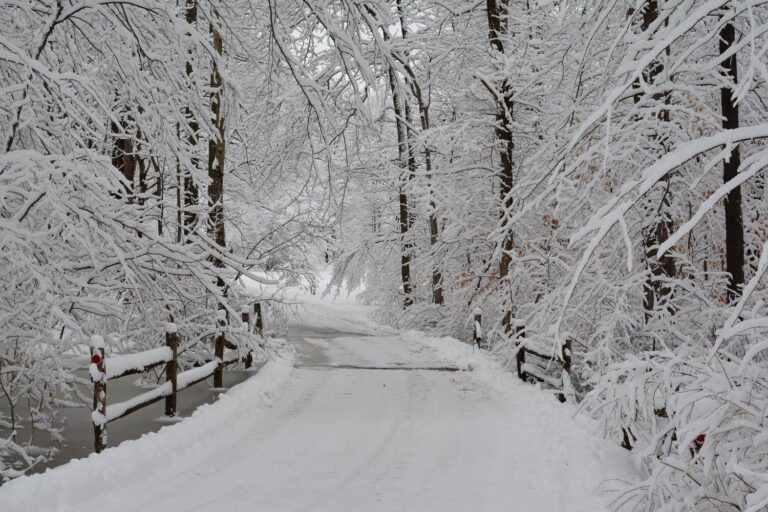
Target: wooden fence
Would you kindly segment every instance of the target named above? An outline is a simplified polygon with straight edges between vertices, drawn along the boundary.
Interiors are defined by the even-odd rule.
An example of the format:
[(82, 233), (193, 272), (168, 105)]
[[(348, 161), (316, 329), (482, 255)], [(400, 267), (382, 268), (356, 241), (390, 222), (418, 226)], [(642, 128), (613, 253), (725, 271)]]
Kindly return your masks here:
[[(569, 337), (565, 338), (560, 346), (560, 350), (556, 352), (549, 350), (541, 343), (534, 339), (526, 339), (526, 330), (522, 322), (513, 320), (511, 324), (515, 326), (516, 352), (515, 354), (517, 375), (522, 380), (528, 382), (540, 382), (558, 391), (556, 395), (560, 402), (565, 402), (568, 397), (572, 398), (571, 376), (573, 339)], [(473, 312), (473, 343), (479, 348), (486, 348), (483, 342), (481, 325), (482, 313), (481, 308), (476, 308)]]
[[(246, 368), (251, 368), (253, 361), (252, 350), (245, 354), (237, 352), (237, 346), (226, 339), (221, 333), (214, 340), (214, 358), (183, 372), (178, 372), (178, 351), (180, 340), (175, 324), (170, 323), (166, 325), (165, 346), (133, 354), (107, 356), (105, 344), (102, 337), (94, 335), (91, 339), (91, 363), (89, 369), (90, 376), (93, 387), (93, 402), (92, 421), (94, 429), (94, 449), (99, 454), (107, 445), (106, 428), (107, 424), (163, 399), (165, 400), (165, 416), (175, 417), (177, 409), (177, 393), (214, 375), (214, 388), (221, 388), (223, 384), (223, 371), (227, 366), (243, 361)], [(134, 374), (138, 374), (165, 364), (165, 383), (151, 390), (123, 402), (107, 405), (107, 384), (109, 380)], [(242, 312), (242, 321), (246, 328), (261, 334), (263, 330), (262, 305), (256, 302), (253, 306), (254, 320), (252, 327), (249, 312)], [(231, 349), (230, 353), (225, 353), (225, 348)]]
[[(516, 355), (516, 366), (518, 377), (522, 380), (528, 382), (532, 381), (544, 383), (555, 389), (559, 389), (557, 396), (560, 402), (566, 402), (567, 395), (571, 394), (570, 378), (572, 362), (572, 339), (567, 336), (561, 344), (559, 352), (554, 352), (538, 344), (533, 340), (526, 339), (524, 326), (519, 321), (516, 325), (517, 350)], [(554, 375), (551, 373), (554, 368)]]

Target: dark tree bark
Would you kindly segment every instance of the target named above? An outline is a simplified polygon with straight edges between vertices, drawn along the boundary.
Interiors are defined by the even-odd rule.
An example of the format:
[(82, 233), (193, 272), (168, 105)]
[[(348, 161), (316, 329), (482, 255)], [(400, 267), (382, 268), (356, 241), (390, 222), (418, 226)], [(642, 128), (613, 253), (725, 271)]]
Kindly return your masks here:
[[(434, 253), (439, 237), (439, 228), (435, 211), (436, 207), (431, 189), (432, 173), (432, 156), (429, 147), (425, 143), (424, 148), (424, 158), (425, 168), (430, 184), (430, 214), (429, 218), (430, 244), (433, 252), (432, 289), (433, 303), (439, 305), (444, 303), (442, 283), (442, 276)], [(402, 63), (407, 75), (410, 87), (418, 106), (420, 123), (422, 131), (428, 130), (431, 126), (429, 114), (429, 102), (424, 97), (423, 91), (411, 66), (406, 53)], [(397, 9), (400, 22), (402, 37), (405, 41), (408, 36), (407, 24), (405, 18), (402, 5), (402, 0), (397, 0)], [(413, 143), (409, 129), (409, 142), (411, 149), (410, 155), (412, 156)], [(410, 109), (406, 106), (406, 117), (410, 124)], [(386, 29), (383, 36), (388, 39)], [(415, 161), (412, 170), (415, 174)]]
[(120, 125), (113, 122), (111, 125), (115, 140), (111, 158), (112, 164), (123, 176), (127, 182), (123, 195), (129, 203), (133, 203), (133, 187), (135, 178), (136, 160), (132, 137), (129, 134), (130, 129), (128, 121), (122, 120)]
[[(412, 244), (409, 239), (412, 222), (410, 213), (407, 189), (407, 185), (415, 175), (416, 165), (413, 150), (409, 143), (410, 108), (407, 102), (401, 95), (400, 87), (395, 70), (390, 64), (388, 68), (388, 78), (396, 124), (396, 133), (398, 144), (398, 157), (399, 165), (402, 170), (398, 180), (399, 226), (401, 245), (401, 277), (404, 295), (402, 308), (406, 309), (413, 304), (411, 277), (411, 260)], [(390, 35), (386, 27), (381, 25), (380, 30), (385, 41), (389, 41)], [(366, 11), (374, 18), (378, 18), (376, 11), (369, 6), (365, 6)]]
[(164, 169), (165, 163), (162, 168), (161, 168), (156, 157), (152, 157), (150, 161), (155, 172), (156, 177), (154, 194), (158, 205), (158, 212), (157, 227), (158, 233), (161, 237), (164, 233), (165, 213), (164, 198), (165, 190)]
[[(177, 155), (176, 160), (176, 175), (175, 179), (176, 181), (175, 185), (176, 195), (175, 199), (176, 203), (176, 242), (180, 244), (183, 239), (183, 226), (184, 222), (183, 213), (183, 177), (181, 167), (181, 163)], [(177, 138), (180, 140), (181, 131), (178, 122), (176, 126)]]
[[(224, 183), (225, 147), (225, 119), (221, 110), (223, 81), (216, 60), (213, 60), (211, 75), (211, 121), (216, 130), (209, 138), (208, 151), (208, 174), (210, 181), (208, 190), (209, 206), (208, 233), (217, 245), (215, 250), (224, 252), (226, 245), (223, 199)], [(214, 8), (210, 28), (213, 48), (220, 58), (223, 54), (223, 40), (216, 24), (220, 18)], [(225, 340), (223, 334), (219, 334), (215, 341), (215, 354), (219, 359), (223, 359)], [(223, 368), (220, 364), (214, 374), (214, 387), (223, 388)], [(215, 255), (210, 258), (214, 266), (219, 269), (224, 267), (222, 259)], [(220, 273), (217, 277), (217, 287), (225, 293), (225, 283)]]
[[(726, 270), (730, 275), (728, 284), (727, 297), (730, 302), (740, 295), (745, 278), (744, 271), (744, 231), (742, 213), (742, 202), (741, 187), (736, 187), (727, 196), (725, 200), (726, 258)], [(732, 85), (721, 88), (722, 123), (723, 129), (734, 129), (739, 127), (739, 107), (735, 102), (733, 94), (734, 88), (738, 81), (737, 59), (735, 54), (722, 61), (722, 73), (728, 78)], [(741, 163), (739, 147), (737, 146), (732, 149), (730, 156), (723, 164), (723, 181), (727, 182), (736, 177)], [(735, 40), (735, 26), (729, 21), (720, 32), (719, 49), (721, 55), (729, 51)]]
[(143, 140), (142, 132), (139, 128), (137, 131), (137, 137), (136, 160), (139, 170), (139, 174), (135, 192), (138, 204), (142, 206), (146, 204), (146, 199), (148, 172), (147, 161), (139, 156), (140, 150), (140, 145)]
[[(221, 75), (215, 60), (212, 65), (211, 84), (211, 103), (212, 123), (217, 131), (209, 138), (208, 151), (208, 174), (210, 181), (208, 190), (209, 204), (209, 234), (222, 251), (226, 245), (223, 200), (225, 156), (225, 120), (221, 108), (222, 90), (223, 84)], [(220, 34), (212, 22), (211, 26), (212, 46), (220, 57), (223, 53), (223, 42)], [(219, 258), (213, 258), (217, 267), (224, 266)], [(214, 19), (218, 18), (214, 13)]]
[[(193, 170), (197, 169), (199, 165), (198, 159), (193, 157), (190, 162), (191, 168), (183, 172), (183, 208), (182, 237), (185, 241), (189, 239), (197, 222), (197, 214), (194, 209), (198, 206), (199, 193), (198, 188), (193, 175)], [(187, 108), (185, 114), (187, 121), (188, 143), (193, 153), (198, 141), (199, 124), (190, 108)], [(186, 5), (186, 22), (192, 25), (196, 24), (198, 13), (198, 6), (196, 0), (187, 0)], [(187, 77), (191, 77), (193, 73), (192, 56), (187, 60), (185, 69)]]
[[(495, 134), (500, 143), (500, 154), (501, 168), (499, 173), (501, 210), (500, 214), (504, 236), (501, 245), (501, 253), (498, 278), (503, 281), (508, 277), (511, 263), (511, 253), (514, 242), (512, 228), (508, 223), (508, 214), (512, 209), (514, 202), (511, 192), (514, 182), (514, 162), (513, 158), (514, 146), (512, 131), (512, 123), (514, 108), (511, 88), (505, 79), (500, 85), (499, 89), (501, 96), (496, 117), (496, 127)], [(491, 48), (503, 55), (505, 50), (501, 36), (506, 32), (508, 4), (507, 0), (487, 0), (487, 18), (489, 30), (489, 41)], [(505, 333), (511, 333), (512, 310), (508, 310), (503, 317), (503, 328)]]
[(404, 295), (403, 304), (404, 310), (413, 304), (411, 278), (411, 259), (412, 243), (408, 240), (410, 228), (410, 216), (406, 186), (413, 177), (413, 171), (411, 167), (411, 160), (407, 137), (404, 107), (400, 94), (395, 71), (390, 67), (388, 72), (397, 132), (399, 160), (402, 171), (399, 186), (399, 222), (401, 242), (401, 276)]

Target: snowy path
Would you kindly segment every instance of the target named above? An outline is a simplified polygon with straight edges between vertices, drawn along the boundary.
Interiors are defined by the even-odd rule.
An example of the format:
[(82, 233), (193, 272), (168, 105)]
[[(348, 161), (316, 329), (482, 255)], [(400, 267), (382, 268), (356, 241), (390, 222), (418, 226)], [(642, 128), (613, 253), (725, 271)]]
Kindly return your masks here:
[[(420, 340), (414, 334), (393, 336), (343, 336), (309, 329), (294, 338), (297, 368), (270, 363), (259, 374), (182, 423), (108, 451), (29, 478), (23, 478), (0, 488), (0, 511), (211, 511), (432, 511), (597, 512), (609, 498), (597, 490), (605, 480), (630, 474), (621, 451), (591, 437), (587, 424), (571, 421), (569, 410), (544, 393), (506, 379), (465, 346), (452, 340)], [(336, 366), (414, 367), (463, 366), (471, 363), (475, 371), (395, 370), (332, 368)]]

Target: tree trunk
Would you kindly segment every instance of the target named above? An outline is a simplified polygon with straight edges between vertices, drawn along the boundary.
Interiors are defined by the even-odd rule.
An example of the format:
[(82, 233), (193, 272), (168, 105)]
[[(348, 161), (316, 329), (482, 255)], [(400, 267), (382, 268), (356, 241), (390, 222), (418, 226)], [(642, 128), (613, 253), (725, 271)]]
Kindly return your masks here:
[[(208, 190), (209, 206), (208, 233), (217, 246), (214, 250), (225, 252), (226, 246), (223, 200), (224, 182), (225, 148), (225, 120), (221, 110), (223, 82), (217, 61), (213, 59), (211, 75), (211, 121), (216, 130), (209, 138), (208, 157), (208, 174), (210, 181)], [(218, 12), (213, 8), (210, 27), (213, 49), (220, 58), (223, 54), (223, 42), (217, 26), (219, 19)], [(223, 361), (225, 339), (223, 334), (219, 334), (215, 341), (215, 356)], [(219, 365), (214, 374), (214, 387), (223, 388), (223, 366)], [(215, 268), (220, 269), (224, 267), (222, 259), (217, 255), (212, 255), (211, 260)], [(217, 286), (222, 293), (226, 293), (223, 277), (218, 273), (217, 278)], [(219, 304), (220, 313), (224, 311)]]
[(147, 181), (148, 173), (147, 162), (143, 159), (137, 156), (136, 158), (139, 170), (139, 174), (138, 181), (135, 193), (137, 200), (138, 204), (142, 206), (146, 204)]
[(403, 307), (407, 308), (413, 304), (410, 267), (412, 245), (408, 239), (410, 228), (410, 215), (406, 185), (413, 177), (410, 162), (404, 113), (404, 108), (400, 95), (395, 71), (390, 67), (388, 72), (395, 118), (398, 143), (399, 160), (402, 171), (399, 186), (399, 220), (401, 243), (401, 276), (404, 294)]
[[(216, 128), (216, 132), (209, 138), (208, 157), (208, 174), (210, 181), (208, 190), (209, 204), (209, 234), (223, 252), (226, 245), (223, 200), (225, 156), (225, 119), (221, 109), (223, 81), (217, 64), (214, 60), (212, 64), (211, 83), (211, 103), (212, 125)], [(214, 11), (210, 28), (212, 39), (212, 46), (220, 57), (223, 53), (223, 41), (215, 23), (218, 19), (218, 14)], [(223, 266), (220, 258), (214, 258), (214, 263), (218, 268)]]
[(152, 157), (150, 161), (155, 172), (156, 179), (155, 184), (155, 190), (154, 194), (158, 205), (158, 214), (157, 225), (158, 235), (162, 236), (164, 232), (164, 221), (165, 223), (164, 214), (165, 216), (164, 196), (165, 188), (164, 171), (165, 163), (162, 168), (161, 168), (156, 157)]
[[(430, 213), (429, 218), (430, 244), (433, 254), (432, 269), (432, 287), (433, 303), (439, 305), (444, 303), (442, 284), (442, 278), (434, 251), (439, 238), (439, 229), (435, 211), (436, 209), (432, 187), (432, 161), (431, 152), (427, 144), (424, 144), (424, 159), (427, 176), (430, 183), (429, 191)], [(424, 98), (422, 90), (409, 61), (405, 61), (404, 66), (408, 76), (412, 91), (417, 102), (422, 133), (430, 128), (429, 107), (428, 101)], [(403, 40), (407, 39), (408, 31), (402, 5), (402, 0), (397, 0), (397, 7)], [(410, 123), (410, 116), (408, 111), (406, 117)], [(386, 29), (383, 36), (388, 39)], [(413, 142), (410, 138), (408, 143), (412, 146)]]
[[(176, 159), (176, 175), (175, 180), (176, 198), (175, 196), (176, 204), (176, 242), (181, 243), (183, 239), (183, 226), (184, 222), (183, 215), (183, 203), (182, 199), (183, 193), (183, 178), (180, 159), (177, 154)], [(180, 141), (180, 128), (178, 123), (176, 128), (178, 137)]]
[[(730, 302), (740, 295), (744, 280), (744, 231), (742, 215), (742, 206), (741, 187), (736, 187), (727, 196), (725, 200), (726, 258), (726, 270), (729, 274), (727, 297)], [(733, 85), (721, 88), (722, 120), (723, 129), (735, 129), (739, 127), (739, 106), (734, 102), (733, 91), (738, 82), (737, 59), (735, 54), (723, 61), (722, 66), (723, 73)], [(723, 181), (727, 182), (736, 177), (741, 163), (739, 147), (735, 146), (723, 166)], [(719, 49), (721, 55), (729, 51), (735, 40), (735, 26), (730, 22), (723, 27), (720, 33)]]
[[(197, 222), (197, 214), (193, 209), (197, 207), (199, 195), (197, 184), (193, 175), (193, 171), (197, 169), (199, 164), (198, 159), (193, 155), (190, 161), (190, 168), (183, 173), (183, 210), (182, 237), (185, 241), (189, 239)], [(187, 107), (185, 113), (187, 121), (188, 142), (191, 153), (194, 155), (198, 140), (199, 124), (195, 118), (191, 108)], [(186, 5), (186, 22), (192, 25), (196, 24), (198, 11), (197, 0), (187, 0)], [(192, 56), (190, 55), (185, 68), (187, 77), (191, 77), (193, 72)]]
[[(664, 281), (677, 275), (674, 260), (668, 251), (660, 260), (656, 255), (659, 245), (667, 240), (673, 229), (672, 222), (668, 213), (671, 203), (669, 180), (666, 176), (660, 183), (666, 187), (656, 212), (657, 219), (654, 225), (644, 236), (644, 245), (650, 273), (644, 285), (644, 306), (646, 322), (650, 319), (660, 300), (667, 300), (670, 296), (673, 289)], [(642, 31), (647, 31), (659, 17), (658, 0), (649, 0), (643, 8), (641, 25)], [(643, 72), (643, 78), (647, 84), (653, 84), (657, 77), (664, 69), (662, 62), (654, 61)], [(662, 102), (667, 106), (670, 101), (669, 94), (663, 93), (655, 93), (653, 99), (657, 102)], [(664, 108), (659, 112), (658, 117), (660, 123), (668, 123), (670, 119), (669, 109)], [(652, 134), (651, 139), (662, 148), (663, 153), (667, 151), (663, 140), (656, 134)], [(634, 97), (636, 104), (640, 101), (643, 94), (639, 82), (635, 85), (639, 91)], [(669, 308), (670, 313), (675, 312)]]
[(121, 118), (120, 126), (113, 122), (111, 125), (115, 140), (111, 158), (112, 164), (123, 176), (127, 183), (121, 197), (126, 199), (129, 204), (133, 202), (136, 161), (132, 138), (128, 133), (130, 130), (130, 125)]
[[(496, 117), (497, 126), (495, 132), (497, 139), (501, 142), (500, 153), (501, 168), (499, 177), (500, 181), (500, 196), (501, 206), (500, 217), (502, 221), (503, 238), (501, 244), (501, 253), (498, 280), (505, 281), (509, 273), (514, 239), (511, 227), (507, 223), (508, 215), (512, 208), (514, 202), (510, 193), (514, 183), (513, 166), (513, 156), (514, 144), (512, 134), (512, 122), (514, 107), (508, 82), (504, 80), (500, 87), (501, 96)], [(508, 7), (507, 0), (487, 0), (487, 18), (489, 30), (489, 41), (491, 48), (503, 55), (505, 51), (501, 35), (506, 32), (506, 19)], [(503, 317), (503, 328), (505, 333), (510, 333), (512, 316), (510, 307)]]

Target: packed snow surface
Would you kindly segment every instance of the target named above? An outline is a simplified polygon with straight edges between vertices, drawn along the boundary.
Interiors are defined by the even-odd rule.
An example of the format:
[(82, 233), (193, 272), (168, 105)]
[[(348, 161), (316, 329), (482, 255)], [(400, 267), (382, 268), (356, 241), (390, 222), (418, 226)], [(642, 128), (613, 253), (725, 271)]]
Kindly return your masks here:
[[(594, 437), (591, 421), (573, 418), (573, 407), (560, 405), (551, 394), (521, 383), (484, 354), (463, 343), (447, 338), (431, 338), (416, 332), (378, 336), (332, 333), (326, 309), (311, 313), (312, 320), (323, 319), (323, 329), (309, 327), (291, 337), (296, 350), (269, 362), (252, 378), (228, 391), (216, 403), (201, 407), (192, 417), (139, 439), (34, 476), (20, 478), (0, 488), (0, 511), (55, 511), (285, 511), (438, 511), (593, 512), (604, 510), (617, 479), (633, 479), (633, 469), (622, 449)], [(345, 308), (340, 327), (348, 327), (350, 310)]]

